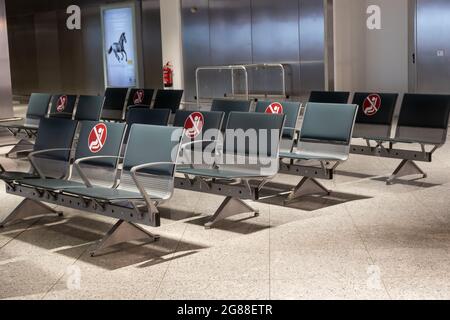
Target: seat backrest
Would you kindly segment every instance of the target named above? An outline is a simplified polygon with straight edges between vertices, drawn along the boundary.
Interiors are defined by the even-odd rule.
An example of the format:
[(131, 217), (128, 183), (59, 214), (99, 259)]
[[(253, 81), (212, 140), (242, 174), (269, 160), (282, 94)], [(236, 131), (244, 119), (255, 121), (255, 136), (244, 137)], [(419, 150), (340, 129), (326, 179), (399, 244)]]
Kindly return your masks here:
[(71, 149), (73, 147), (73, 143), (77, 128), (77, 122), (70, 119), (58, 118), (43, 118), (41, 121), (34, 147), (34, 151), (40, 151), (52, 149), (70, 149), (65, 151), (55, 151), (35, 156), (35, 160), (39, 168), (46, 177), (59, 178), (66, 176), (70, 165)]
[[(82, 121), (81, 128), (75, 154), (75, 160), (91, 157), (102, 156), (110, 156), (116, 158), (99, 158), (84, 162), (80, 165), (91, 179), (94, 184), (110, 186), (116, 182), (120, 153), (126, 128), (126, 124), (122, 123), (117, 123), (89, 121)], [(82, 181), (77, 170), (73, 170), (71, 180)]]
[[(180, 158), (180, 163), (187, 164), (204, 164), (204, 153), (208, 150), (214, 152), (215, 142), (207, 142), (210, 140), (217, 142), (221, 137), (221, 130), (224, 117), (224, 112), (207, 112), (180, 110), (176, 113), (173, 126), (185, 129), (182, 139), (182, 145), (185, 149)], [(204, 143), (193, 144), (189, 147), (188, 143), (204, 140)], [(212, 146), (211, 147), (207, 149), (208, 146)]]
[(39, 126), (40, 119), (44, 118), (47, 115), (51, 96), (50, 94), (38, 93), (32, 93), (29, 101), (26, 115), (25, 124), (28, 126), (40, 127)]
[(403, 140), (414, 140), (412, 141), (441, 145), (445, 143), (447, 136), (447, 131), (449, 123), (450, 103), (450, 95), (422, 94), (405, 94), (403, 99), (396, 132), (395, 138)]
[[(257, 171), (259, 176), (264, 177), (272, 176), (278, 174), (279, 164), (279, 153), (281, 138), (285, 121), (285, 115), (275, 114), (235, 112), (231, 112), (226, 127), (223, 146), (223, 153), (224, 157), (222, 167), (226, 168), (230, 166), (235, 170), (238, 168), (243, 170), (243, 176), (247, 172), (253, 174)], [(229, 161), (234, 158), (235, 163)]]
[[(211, 111), (207, 112), (203, 111), (199, 112), (195, 111), (180, 110), (176, 113), (173, 126), (176, 127), (185, 128), (186, 122), (191, 116), (195, 116), (198, 113), (200, 113), (202, 117), (201, 126), (202, 127), (197, 130), (201, 132), (195, 132), (189, 135), (191, 137), (190, 140), (194, 140), (198, 136), (203, 137), (205, 132), (211, 130), (216, 130), (220, 131), (221, 130), (224, 117), (224, 112), (213, 112)], [(191, 122), (196, 122), (193, 118)]]
[(228, 120), (230, 112), (249, 112), (251, 107), (251, 101), (245, 100), (218, 99), (214, 99), (212, 103), (211, 111), (220, 112), (224, 112), (225, 116), (222, 127), (222, 130), (225, 130)]
[(154, 95), (154, 90), (152, 89), (146, 89), (132, 88), (129, 93), (127, 103), (127, 107), (129, 107), (135, 105), (146, 105), (150, 106)]
[(128, 140), (129, 132), (133, 124), (144, 124), (160, 126), (167, 126), (168, 124), (171, 112), (169, 109), (150, 109), (147, 107), (142, 107), (136, 106), (138, 107), (132, 107), (128, 110), (126, 118), (127, 128), (127, 132), (124, 140), (126, 144)]
[(172, 196), (174, 187), (174, 180), (176, 164), (178, 159), (180, 143), (183, 130), (182, 128), (157, 126), (138, 124), (134, 124), (131, 129), (124, 160), (120, 186), (121, 189), (136, 191), (136, 186), (131, 176), (131, 169), (142, 164), (165, 162), (162, 164), (137, 171), (140, 181), (148, 194), (157, 199), (167, 200)]
[(156, 94), (154, 105), (153, 107), (156, 109), (169, 109), (174, 113), (178, 110), (179, 110), (184, 91), (182, 90), (158, 90)]
[(298, 149), (305, 152), (333, 154), (337, 156), (348, 156), (350, 148), (351, 139), (357, 113), (358, 106), (349, 104), (332, 104), (308, 103), (306, 106), (299, 142)]
[(312, 91), (310, 95), (309, 102), (316, 103), (322, 103), (343, 104), (347, 104), (350, 96), (350, 92), (330, 91)]
[(53, 95), (51, 99), (50, 106), (49, 117), (54, 118), (63, 118), (72, 119), (73, 117), (75, 107), (77, 99), (77, 95)]
[(389, 138), (391, 133), (391, 129), (393, 124), (393, 119), (398, 97), (398, 94), (392, 93), (374, 93), (356, 92), (353, 98), (352, 104), (355, 104), (359, 106), (357, 115), (355, 129), (354, 127), (353, 137), (358, 138), (368, 138), (372, 137)]
[(281, 148), (282, 150), (291, 151), (293, 146), (295, 136), (296, 128), (299, 117), (301, 107), (301, 103), (297, 102), (278, 102), (262, 101), (258, 101), (255, 112), (260, 113), (276, 113), (285, 114), (286, 116), (285, 124), (282, 137), (282, 143)]
[(107, 120), (119, 121), (123, 120), (125, 116), (126, 102), (128, 94), (129, 88), (107, 88), (105, 92), (105, 97), (103, 105), (101, 118)]
[(104, 98), (103, 96), (95, 96), (81, 95), (78, 101), (75, 114), (75, 120), (84, 121), (99, 121), (101, 116), (102, 109)]

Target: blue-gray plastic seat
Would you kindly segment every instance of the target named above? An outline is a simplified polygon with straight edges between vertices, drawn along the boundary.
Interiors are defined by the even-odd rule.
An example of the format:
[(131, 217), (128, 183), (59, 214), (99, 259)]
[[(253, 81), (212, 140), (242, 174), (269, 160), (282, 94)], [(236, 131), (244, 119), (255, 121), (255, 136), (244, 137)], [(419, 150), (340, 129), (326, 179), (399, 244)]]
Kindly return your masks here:
[(314, 103), (320, 103), (341, 104), (347, 104), (350, 96), (350, 92), (336, 91), (312, 91), (310, 95), (309, 102)]
[(0, 172), (0, 179), (6, 181), (13, 181), (22, 180), (26, 178), (38, 179), (40, 174), (48, 178), (59, 178), (67, 175), (70, 164), (70, 153), (77, 127), (77, 122), (69, 119), (59, 118), (45, 118), (41, 120), (40, 128), (37, 135), (36, 141), (33, 147), (33, 152), (29, 155), (33, 165), (29, 172), (24, 172), (4, 171)]
[(370, 138), (374, 137), (381, 138), (389, 138), (391, 134), (391, 130), (393, 123), (394, 114), (398, 98), (398, 94), (388, 93), (378, 93), (358, 92), (354, 94), (352, 104), (359, 105), (353, 137), (358, 138)]
[(392, 142), (419, 143), (441, 146), (446, 143), (449, 122), (450, 106), (450, 95), (426, 94), (405, 94), (403, 98), (402, 105), (397, 126), (395, 137)]
[(171, 112), (169, 109), (149, 109), (149, 107), (139, 106), (131, 106), (128, 111), (126, 116), (127, 130), (124, 141), (127, 143), (130, 131), (133, 124), (144, 124), (160, 126), (167, 126), (170, 118)]
[(200, 156), (205, 151), (208, 146), (211, 146), (209, 151), (213, 152), (217, 142), (221, 136), (221, 130), (224, 117), (224, 112), (206, 112), (204, 111), (200, 112), (194, 111), (180, 110), (176, 113), (173, 125), (175, 127), (185, 128), (186, 121), (193, 115), (200, 113), (203, 118), (203, 124), (201, 129), (197, 136), (189, 135), (188, 131), (183, 135), (182, 142), (182, 156), (180, 162), (184, 164), (192, 163), (192, 161), (196, 156), (193, 154), (186, 154), (187, 151), (199, 152)]
[[(285, 119), (285, 115), (240, 112), (231, 112), (228, 119), (221, 155), (217, 160), (215, 166), (208, 168), (181, 168), (177, 171), (183, 174), (210, 178), (227, 179), (263, 178), (272, 177), (278, 173), (279, 163), (278, 157), (281, 137)], [(245, 137), (245, 134), (254, 134), (255, 142)], [(228, 163), (227, 159), (233, 159), (234, 163)]]
[(159, 90), (157, 91), (153, 108), (158, 109), (170, 109), (172, 113), (176, 113), (180, 108), (180, 106), (184, 92), (184, 90), (175, 90), (169, 89), (167, 90)]
[(49, 112), (48, 117), (55, 118), (63, 118), (72, 119), (74, 115), (74, 111), (77, 100), (77, 95), (54, 95), (51, 99), (50, 104), (50, 108)]
[(280, 102), (262, 101), (258, 101), (256, 107), (255, 112), (262, 113), (266, 113), (269, 106), (270, 106), (274, 103), (280, 103), (283, 109), (283, 112), (286, 116), (285, 124), (282, 137), (281, 150), (284, 151), (292, 151), (293, 146), (297, 131), (296, 128), (300, 113), (301, 107), (301, 103), (297, 102), (286, 102), (288, 101)]
[(78, 101), (75, 114), (75, 120), (82, 121), (99, 121), (101, 116), (104, 98), (103, 96), (97, 96), (81, 95)]
[[(123, 169), (121, 172), (120, 183), (117, 189), (106, 188), (97, 186), (73, 189), (63, 189), (62, 191), (74, 195), (106, 201), (121, 201), (125, 200), (148, 199), (162, 201), (170, 199), (173, 193), (175, 169), (179, 152), (179, 148), (181, 136), (183, 130), (179, 128), (134, 124), (131, 129), (123, 164)], [(134, 179), (134, 173), (139, 184)]]
[[(98, 185), (113, 186), (117, 183), (117, 170), (119, 162), (120, 152), (123, 141), (126, 125), (122, 123), (105, 123), (90, 121), (83, 121), (81, 124), (81, 130), (79, 136), (74, 158), (75, 164), (71, 176), (67, 179), (57, 179), (53, 180), (47, 179), (24, 180), (20, 182), (25, 185), (47, 190), (58, 191), (64, 188), (70, 188), (85, 187), (84, 177), (80, 175), (77, 166), (83, 170), (87, 177)], [(102, 147), (97, 149), (93, 149), (93, 142), (92, 138), (95, 127), (99, 132), (99, 128), (107, 128), (103, 132), (106, 136)], [(99, 142), (97, 138), (94, 142)]]
[(131, 106), (138, 105), (145, 105), (150, 106), (152, 102), (154, 94), (154, 89), (132, 88), (129, 93), (127, 103), (127, 108)]
[(303, 160), (338, 161), (344, 161), (348, 159), (350, 148), (351, 139), (358, 107), (357, 105), (343, 104), (334, 104), (308, 103), (306, 107), (298, 145), (296, 152), (283, 152), (279, 155), (284, 158)]
[(29, 101), (25, 119), (24, 121), (17, 121), (0, 123), (0, 127), (22, 129), (20, 128), (29, 129), (38, 129), (39, 125), (41, 119), (45, 118), (48, 112), (51, 95), (43, 93), (32, 93)]
[(125, 116), (126, 105), (128, 94), (129, 88), (107, 88), (105, 91), (104, 103), (103, 104), (101, 119), (113, 121), (122, 121)]
[(225, 130), (228, 120), (228, 118), (231, 112), (249, 112), (251, 107), (251, 101), (243, 100), (218, 99), (214, 99), (211, 107), (211, 111), (216, 112), (224, 112), (225, 116), (222, 127), (222, 131)]

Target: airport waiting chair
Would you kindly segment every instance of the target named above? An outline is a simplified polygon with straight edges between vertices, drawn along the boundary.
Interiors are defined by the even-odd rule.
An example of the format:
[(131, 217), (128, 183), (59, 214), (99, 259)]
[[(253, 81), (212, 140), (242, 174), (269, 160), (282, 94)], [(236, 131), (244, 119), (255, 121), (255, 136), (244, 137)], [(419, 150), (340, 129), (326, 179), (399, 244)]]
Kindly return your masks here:
[[(336, 167), (349, 158), (350, 147), (352, 135), (358, 108), (358, 105), (342, 104), (333, 104), (307, 103), (302, 126), (299, 141), (295, 152), (280, 153), (281, 160), (289, 160), (289, 163), (282, 162), (280, 173), (299, 175), (303, 176), (303, 178), (290, 194), (287, 202), (292, 202), (303, 196), (317, 194), (323, 194), (328, 195), (330, 192), (317, 180), (318, 178), (332, 180)], [(313, 167), (310, 165), (306, 166), (301, 163), (305, 161), (318, 163), (318, 166)]]
[(36, 137), (39, 126), (41, 120), (47, 116), (51, 95), (42, 93), (32, 93), (29, 101), (25, 119), (21, 121), (6, 122), (0, 123), (0, 128), (3, 128), (9, 131), (14, 137), (19, 137), (20, 133), (25, 133), (27, 137), (21, 138), (16, 144), (2, 145), (2, 147), (13, 146), (13, 147), (6, 155), (6, 157), (10, 157), (14, 154), (18, 156), (23, 151), (33, 148), (33, 144), (31, 140)]
[(103, 103), (101, 119), (108, 121), (123, 121), (125, 116), (126, 109), (126, 105), (128, 94), (129, 88), (107, 88), (105, 91), (104, 103)]
[[(257, 216), (258, 212), (242, 200), (258, 200), (259, 192), (264, 185), (278, 173), (279, 165), (279, 147), (285, 119), (285, 115), (273, 114), (264, 114), (236, 112), (230, 112), (226, 128), (224, 141), (220, 149), (216, 154), (215, 162), (207, 166), (181, 166), (176, 170), (185, 177), (176, 177), (176, 187), (187, 190), (225, 196), (224, 201), (205, 227), (210, 228), (220, 221), (232, 216), (250, 212)], [(254, 182), (256, 186), (249, 183)]]
[[(224, 112), (200, 112), (196, 111), (178, 110), (175, 116), (173, 126), (176, 127), (184, 128), (184, 134), (182, 138), (182, 143), (179, 163), (184, 164), (192, 164), (200, 162), (203, 158), (204, 152), (209, 151), (211, 155), (215, 152), (218, 141), (221, 141), (221, 130), (224, 117)], [(202, 157), (198, 161), (196, 156)]]
[(54, 118), (62, 118), (73, 119), (74, 111), (78, 97), (75, 95), (54, 95), (51, 99), (49, 112), (47, 117)]
[(132, 88), (129, 93), (127, 103), (127, 108), (137, 105), (145, 105), (150, 107), (151, 104), (153, 99), (154, 94), (154, 90), (152, 89), (148, 89)]
[(155, 109), (170, 109), (172, 113), (176, 113), (180, 108), (181, 103), (184, 91), (182, 90), (172, 90), (166, 89), (168, 90), (159, 90), (157, 91), (153, 107)]
[(352, 104), (359, 105), (355, 126), (352, 137), (365, 139), (373, 137), (381, 138), (390, 138), (393, 124), (394, 114), (398, 98), (398, 94), (390, 93), (372, 93), (358, 92), (354, 94)]
[(309, 102), (314, 103), (321, 103), (342, 104), (347, 104), (350, 96), (350, 92), (334, 91), (312, 91), (310, 95)]
[(298, 130), (296, 130), (302, 104), (298, 102), (278, 102), (262, 101), (258, 101), (256, 107), (255, 112), (260, 113), (266, 113), (273, 114), (271, 113), (286, 114), (286, 119), (281, 142), (280, 150), (289, 152), (293, 151), (295, 141), (297, 140)]
[[(392, 184), (400, 178), (412, 175), (419, 175), (424, 178), (428, 176), (415, 162), (432, 162), (432, 156), (438, 149), (444, 145), (446, 141), (449, 122), (450, 106), (450, 95), (422, 94), (405, 94), (402, 103), (400, 113), (394, 138), (378, 137), (372, 137), (367, 140), (368, 146), (352, 146), (352, 153), (364, 155), (390, 158), (395, 159), (401, 159), (401, 162), (390, 177), (386, 181), (388, 185)], [(409, 148), (395, 148), (400, 143), (411, 147)], [(374, 141), (374, 145), (369, 143)]]
[(251, 108), (251, 101), (243, 100), (220, 99), (214, 99), (211, 107), (211, 111), (216, 112), (224, 112), (225, 116), (222, 127), (222, 131), (225, 130), (228, 120), (228, 118), (231, 112), (249, 112)]
[[(16, 190), (15, 181), (27, 179), (41, 179), (62, 178), (68, 176), (70, 165), (70, 153), (73, 146), (73, 142), (77, 127), (77, 122), (69, 119), (59, 118), (45, 118), (40, 121), (40, 126), (34, 146), (33, 151), (29, 156), (31, 167), (28, 172), (6, 171), (0, 164), (0, 179), (4, 181), (9, 189)], [(57, 213), (56, 211), (41, 203), (30, 199), (25, 199), (5, 220), (0, 223), (0, 228), (15, 221), (21, 220), (32, 215), (38, 215), (46, 213)]]
[(76, 109), (74, 119), (80, 121), (99, 121), (101, 116), (104, 98), (105, 97), (99, 96), (95, 96), (81, 95), (79, 98)]
[[(114, 186), (117, 181), (117, 176), (118, 160), (125, 130), (126, 125), (117, 123), (104, 123), (88, 121), (81, 122), (81, 128), (75, 154), (74, 160), (77, 167), (83, 168), (84, 172), (97, 184), (108, 186)], [(80, 175), (78, 170), (72, 169), (69, 175), (62, 176), (52, 162), (41, 161), (37, 161), (41, 153), (33, 153), (29, 155), (31, 163), (37, 172), (45, 172), (36, 177), (28, 178), (27, 176), (10, 180), (7, 184), (7, 191), (25, 198), (24, 202), (27, 206), (20, 206), (15, 209), (8, 219), (8, 221), (19, 219), (16, 217), (30, 217), (41, 213), (49, 207), (43, 203), (52, 200), (56, 200), (56, 196), (61, 189), (66, 188), (70, 188), (85, 187), (83, 176)], [(65, 150), (60, 150), (67, 156), (60, 161), (62, 168), (70, 162)], [(46, 154), (54, 151), (50, 150), (43, 150), (41, 154)], [(109, 158), (114, 155), (117, 159)], [(54, 213), (54, 210), (50, 210), (49, 213)], [(48, 140), (54, 139), (52, 138), (47, 137)], [(78, 209), (82, 208), (81, 204)]]
[[(40, 184), (33, 180), (20, 181), (15, 191), (7, 188), (7, 192), (41, 201), (111, 217), (119, 219), (115, 226), (106, 235), (91, 254), (93, 256), (110, 246), (120, 243), (149, 237), (154, 240), (159, 239), (135, 224), (143, 224), (155, 227), (160, 226), (160, 219), (157, 206), (170, 198), (173, 194), (174, 176), (182, 129), (178, 128), (135, 124), (131, 130), (126, 152), (122, 165), (122, 170), (116, 171), (116, 183), (113, 187), (103, 184), (104, 179), (102, 167), (110, 170), (117, 169), (117, 164), (120, 160), (119, 151), (125, 128), (125, 124), (109, 123), (104, 123), (109, 129), (121, 127), (122, 137), (116, 132), (111, 138), (115, 149), (92, 156), (92, 146), (99, 147), (98, 140), (92, 143), (91, 139), (85, 140), (92, 135), (85, 136), (88, 130), (81, 130), (80, 141), (90, 141), (77, 146), (77, 154), (83, 156), (75, 161), (74, 169), (84, 183), (68, 180), (41, 180)], [(52, 197), (42, 197), (35, 190), (42, 190), (43, 194), (51, 193)], [(108, 129), (108, 136), (112, 132)], [(96, 124), (92, 129), (98, 128)]]
[(124, 141), (124, 146), (126, 146), (131, 128), (133, 124), (143, 124), (161, 126), (167, 126), (170, 118), (171, 112), (169, 109), (149, 109), (148, 107), (138, 106), (132, 107), (128, 111), (126, 116), (127, 130)]

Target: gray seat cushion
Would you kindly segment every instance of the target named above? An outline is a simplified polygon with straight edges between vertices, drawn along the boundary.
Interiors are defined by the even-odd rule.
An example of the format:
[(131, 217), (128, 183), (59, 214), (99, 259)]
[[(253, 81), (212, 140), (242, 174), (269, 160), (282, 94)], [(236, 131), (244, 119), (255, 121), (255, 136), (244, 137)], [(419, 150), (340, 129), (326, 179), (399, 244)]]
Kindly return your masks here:
[(316, 152), (318, 153), (312, 152), (295, 152), (291, 153), (281, 152), (280, 154), (280, 158), (288, 159), (301, 160), (307, 160), (328, 161), (346, 161), (348, 157), (349, 156), (323, 152)]
[(195, 176), (211, 178), (226, 179), (252, 178), (258, 178), (262, 176), (262, 174), (258, 174), (253, 171), (247, 173), (243, 171), (224, 170), (220, 169), (210, 168), (180, 168), (176, 170), (178, 173), (190, 175)]
[(30, 173), (26, 172), (18, 172), (10, 171), (0, 172), (0, 180), (7, 181), (16, 181), (26, 179), (40, 178), (39, 177)]
[(71, 188), (60, 190), (62, 191), (71, 194), (84, 197), (89, 198), (108, 201), (112, 201), (117, 200), (117, 201), (126, 200), (137, 200), (144, 199), (140, 193), (117, 189), (113, 189), (100, 187), (95, 187), (89, 188), (85, 187), (83, 188), (79, 188), (69, 189)]
[(20, 181), (21, 184), (41, 189), (51, 190), (54, 191), (58, 191), (62, 189), (73, 188), (83, 188), (87, 186), (84, 183), (73, 181), (57, 179), (31, 179), (29, 180), (28, 179)]

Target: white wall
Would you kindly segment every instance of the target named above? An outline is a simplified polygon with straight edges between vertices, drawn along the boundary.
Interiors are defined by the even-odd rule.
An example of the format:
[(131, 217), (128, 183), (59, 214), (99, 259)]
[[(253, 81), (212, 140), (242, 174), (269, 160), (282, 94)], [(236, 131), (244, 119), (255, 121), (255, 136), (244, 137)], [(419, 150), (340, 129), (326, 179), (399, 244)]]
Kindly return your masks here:
[[(334, 0), (335, 68), (336, 90), (396, 92), (402, 93), (408, 91), (408, 0)], [(366, 24), (367, 17), (366, 10), (369, 5), (379, 5), (381, 9), (382, 30), (368, 30)]]
[(174, 89), (183, 89), (183, 67), (182, 44), (181, 21), (181, 0), (160, 0), (161, 22), (161, 29), (162, 51), (163, 60), (161, 66), (167, 62), (172, 64), (174, 72)]

